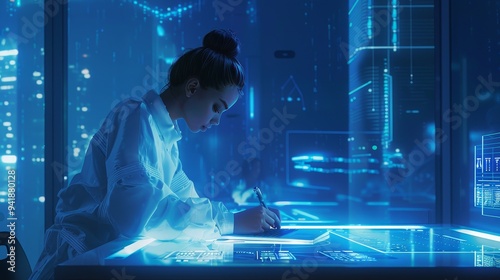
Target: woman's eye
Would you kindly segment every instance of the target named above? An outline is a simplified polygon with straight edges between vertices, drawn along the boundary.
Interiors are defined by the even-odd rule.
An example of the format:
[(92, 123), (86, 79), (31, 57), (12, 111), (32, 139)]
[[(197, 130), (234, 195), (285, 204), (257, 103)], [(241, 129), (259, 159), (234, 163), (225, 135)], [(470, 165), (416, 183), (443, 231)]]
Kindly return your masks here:
[(220, 113), (219, 110), (219, 106), (218, 105), (214, 105), (213, 107), (213, 111), (216, 113)]

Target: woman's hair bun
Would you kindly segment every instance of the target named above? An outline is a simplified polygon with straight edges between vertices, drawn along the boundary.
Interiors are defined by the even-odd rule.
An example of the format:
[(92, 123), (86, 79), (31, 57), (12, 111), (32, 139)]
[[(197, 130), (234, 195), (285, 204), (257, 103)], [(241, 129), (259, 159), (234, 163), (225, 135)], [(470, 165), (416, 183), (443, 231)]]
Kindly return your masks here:
[(240, 50), (239, 45), (239, 41), (233, 32), (229, 30), (223, 29), (217, 29), (211, 31), (204, 36), (203, 43), (203, 47), (209, 48), (216, 52), (224, 55), (231, 58), (235, 58), (239, 53)]

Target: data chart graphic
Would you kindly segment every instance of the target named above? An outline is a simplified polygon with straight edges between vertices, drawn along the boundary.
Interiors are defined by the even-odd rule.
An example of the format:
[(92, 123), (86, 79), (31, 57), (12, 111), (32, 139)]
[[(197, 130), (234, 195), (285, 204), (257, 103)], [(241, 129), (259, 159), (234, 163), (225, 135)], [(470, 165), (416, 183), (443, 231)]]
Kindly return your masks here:
[(475, 146), (475, 152), (474, 173), (475, 181), (474, 204), (482, 210), (482, 215), (493, 217), (500, 218), (500, 133), (482, 135), (482, 144)]

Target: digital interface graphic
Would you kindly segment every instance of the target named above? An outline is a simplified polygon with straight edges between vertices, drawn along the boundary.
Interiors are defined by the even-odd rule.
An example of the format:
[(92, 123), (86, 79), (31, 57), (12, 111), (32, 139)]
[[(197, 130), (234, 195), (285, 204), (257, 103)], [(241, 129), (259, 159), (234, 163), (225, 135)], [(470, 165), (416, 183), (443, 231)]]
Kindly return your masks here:
[(493, 133), (495, 134), (482, 135), (482, 144), (475, 147), (475, 175), (475, 206), (481, 208), (483, 214), (481, 215), (500, 218), (500, 133)]

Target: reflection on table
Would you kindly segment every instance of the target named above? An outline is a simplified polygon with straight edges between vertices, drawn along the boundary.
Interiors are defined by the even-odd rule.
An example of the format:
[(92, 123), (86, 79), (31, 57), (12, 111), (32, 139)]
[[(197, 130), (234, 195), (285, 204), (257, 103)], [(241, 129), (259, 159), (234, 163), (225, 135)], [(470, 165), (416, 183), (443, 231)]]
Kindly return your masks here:
[(367, 279), (375, 276), (387, 279), (415, 278), (438, 279), (496, 279), (500, 274), (500, 237), (462, 228), (415, 226), (303, 226), (299, 231), (324, 231), (329, 236), (326, 240), (312, 244), (250, 242), (243, 240), (223, 240), (188, 242), (160, 241), (153, 239), (132, 239), (121, 238), (88, 252), (60, 265), (56, 270), (56, 279), (96, 279), (160, 279), (162, 275), (178, 276), (184, 279), (199, 279), (225, 277), (238, 273), (237, 279), (253, 279), (266, 276), (272, 279), (316, 279), (333, 275), (349, 277), (356, 275)]

